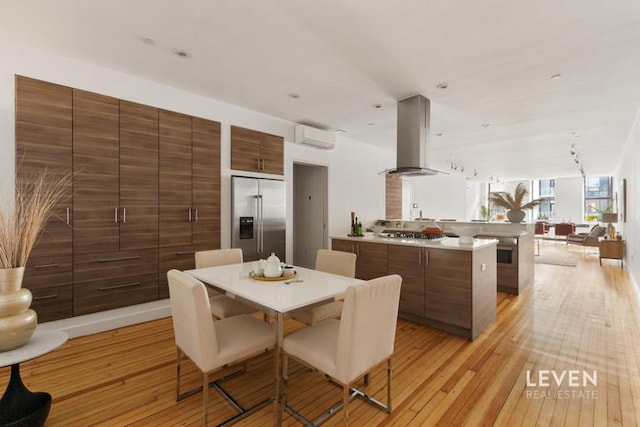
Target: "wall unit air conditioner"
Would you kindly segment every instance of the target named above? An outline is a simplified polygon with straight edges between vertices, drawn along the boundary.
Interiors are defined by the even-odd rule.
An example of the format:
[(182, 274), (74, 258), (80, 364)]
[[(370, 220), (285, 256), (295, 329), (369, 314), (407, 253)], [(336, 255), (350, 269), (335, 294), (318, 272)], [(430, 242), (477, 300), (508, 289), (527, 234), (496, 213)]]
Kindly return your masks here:
[(298, 144), (310, 146), (321, 149), (333, 149), (335, 146), (335, 135), (331, 132), (304, 125), (296, 125), (294, 129), (294, 142)]

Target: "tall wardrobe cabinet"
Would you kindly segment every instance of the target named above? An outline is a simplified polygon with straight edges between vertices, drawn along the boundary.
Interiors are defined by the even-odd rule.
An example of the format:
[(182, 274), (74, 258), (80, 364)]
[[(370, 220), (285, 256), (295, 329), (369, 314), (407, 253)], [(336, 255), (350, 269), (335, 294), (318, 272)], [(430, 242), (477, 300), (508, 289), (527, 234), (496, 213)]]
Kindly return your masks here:
[(54, 320), (168, 297), (165, 273), (172, 268), (189, 268), (193, 266), (193, 251), (220, 248), (220, 123), (214, 122), (127, 101), (18, 76), (16, 80), (16, 146), (18, 174), (26, 175), (44, 168), (60, 173), (73, 172), (68, 199), (58, 209), (57, 218), (49, 223), (27, 266), (24, 283), (34, 294), (33, 306), (41, 321)]

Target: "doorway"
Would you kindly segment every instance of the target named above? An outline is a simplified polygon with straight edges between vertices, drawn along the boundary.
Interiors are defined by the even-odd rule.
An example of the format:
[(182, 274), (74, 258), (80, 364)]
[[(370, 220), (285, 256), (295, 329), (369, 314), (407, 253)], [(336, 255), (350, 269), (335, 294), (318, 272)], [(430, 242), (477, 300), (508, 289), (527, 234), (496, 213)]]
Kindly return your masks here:
[(328, 229), (327, 225), (328, 211), (327, 205), (328, 195), (328, 170), (327, 166), (321, 166), (298, 163), (293, 163), (293, 263), (301, 267), (314, 268), (317, 249), (327, 248), (328, 236)]

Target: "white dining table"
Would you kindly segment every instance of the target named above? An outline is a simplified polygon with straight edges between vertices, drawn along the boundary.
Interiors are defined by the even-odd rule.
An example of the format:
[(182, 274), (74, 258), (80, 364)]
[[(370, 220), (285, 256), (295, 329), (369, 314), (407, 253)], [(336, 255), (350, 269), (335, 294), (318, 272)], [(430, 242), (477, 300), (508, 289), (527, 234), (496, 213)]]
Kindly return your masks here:
[(279, 426), (282, 422), (283, 407), (282, 396), (282, 371), (284, 328), (284, 315), (300, 308), (312, 306), (343, 298), (347, 288), (363, 282), (362, 280), (295, 266), (295, 276), (287, 280), (269, 281), (262, 281), (251, 277), (253, 262), (244, 263), (195, 269), (184, 271), (201, 281), (206, 285), (224, 293), (243, 302), (250, 304), (267, 313), (273, 314), (275, 321), (276, 336), (275, 359), (275, 382), (274, 423)]

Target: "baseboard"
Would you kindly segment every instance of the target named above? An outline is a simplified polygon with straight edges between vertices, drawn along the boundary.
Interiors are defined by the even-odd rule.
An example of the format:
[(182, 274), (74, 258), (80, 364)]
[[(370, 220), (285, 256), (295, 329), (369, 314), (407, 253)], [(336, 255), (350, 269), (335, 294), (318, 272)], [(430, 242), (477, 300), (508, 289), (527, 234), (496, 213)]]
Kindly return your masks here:
[(64, 319), (39, 324), (38, 328), (44, 330), (61, 330), (67, 332), (70, 338), (83, 336), (131, 325), (150, 321), (170, 316), (170, 306), (169, 299), (162, 300), (126, 307)]

